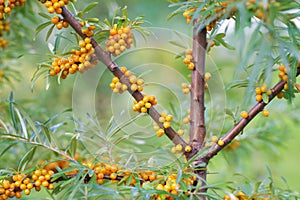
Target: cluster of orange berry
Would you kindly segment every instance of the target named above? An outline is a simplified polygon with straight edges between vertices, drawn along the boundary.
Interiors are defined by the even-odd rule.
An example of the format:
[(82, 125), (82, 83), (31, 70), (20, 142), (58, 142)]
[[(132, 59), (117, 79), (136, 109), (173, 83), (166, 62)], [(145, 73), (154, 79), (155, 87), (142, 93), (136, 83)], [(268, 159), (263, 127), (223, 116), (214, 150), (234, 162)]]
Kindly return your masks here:
[(157, 137), (159, 137), (163, 136), (165, 132), (164, 129), (165, 128), (169, 128), (171, 126), (170, 123), (171, 122), (173, 118), (172, 115), (168, 115), (166, 112), (162, 112), (159, 118), (159, 122), (161, 122), (162, 123), (164, 128), (160, 128), (157, 123), (154, 122), (153, 125), (154, 130), (158, 131), (156, 133)]
[(120, 94), (127, 90), (128, 88), (126, 84), (120, 82), (119, 78), (117, 77), (113, 77), (111, 82), (109, 86), (110, 86), (110, 87), (114, 93), (120, 93)]
[(190, 91), (191, 85), (186, 83), (183, 83), (181, 84), (182, 88), (182, 93), (184, 94), (188, 94)]
[(61, 78), (64, 79), (66, 78), (68, 74), (73, 74), (78, 71), (82, 73), (88, 69), (92, 69), (97, 62), (97, 59), (92, 59), (95, 57), (94, 50), (94, 49), (91, 43), (91, 39), (87, 37), (83, 40), (79, 41), (80, 50), (73, 50), (71, 56), (68, 58), (55, 58), (54, 62), (52, 62), (52, 65), (49, 73), (51, 76), (55, 76), (59, 74), (60, 74)]
[(40, 0), (40, 2), (44, 3), (47, 8), (49, 13), (54, 13), (61, 14), (62, 12), (62, 7), (63, 7), (69, 3), (69, 0)]
[(164, 128), (169, 128), (171, 126), (170, 123), (173, 119), (172, 115), (169, 115), (165, 112), (161, 112), (161, 114), (159, 118), (159, 122), (160, 122), (162, 123)]
[(268, 88), (267, 84), (263, 84), (261, 87), (257, 87), (255, 90), (256, 96), (255, 98), (257, 102), (261, 102), (263, 99), (263, 95), (265, 94), (269, 95), (268, 96), (272, 94), (272, 91), (270, 90), (268, 90)]
[(0, 200), (4, 200), (10, 198), (16, 197), (17, 198), (21, 198), (21, 192), (24, 192), (25, 195), (29, 195), (31, 193), (31, 189), (35, 188), (36, 191), (40, 191), (42, 186), (48, 189), (49, 190), (53, 190), (54, 188), (54, 184), (50, 182), (51, 177), (54, 173), (54, 171), (50, 170), (49, 171), (45, 169), (39, 169), (34, 171), (32, 175), (28, 177), (23, 174), (19, 174), (12, 176), (9, 180), (7, 179), (2, 180), (2, 182), (0, 188)]
[[(285, 82), (284, 86), (284, 90), (288, 90), (288, 82), (287, 84), (288, 80), (288, 76), (287, 74), (288, 72), (285, 66), (284, 65), (280, 65), (279, 68), (280, 72), (279, 72), (278, 76), (281, 80)], [(278, 93), (277, 97), (280, 98), (280, 95), (282, 99), (283, 95), (284, 94), (279, 95)]]
[(134, 111), (144, 113), (146, 113), (148, 110), (149, 109), (153, 106), (157, 104), (157, 102), (155, 96), (151, 95), (152, 96), (148, 96), (145, 94), (142, 95), (144, 96), (142, 100), (138, 101), (134, 100), (133, 112)]
[(192, 18), (191, 13), (195, 12), (195, 8), (191, 8), (187, 10), (183, 13), (183, 17), (186, 18), (187, 24), (190, 24)]
[(110, 28), (110, 34), (105, 44), (106, 44), (106, 51), (112, 53), (113, 56), (117, 56), (119, 55), (127, 49), (129, 49), (130, 48), (132, 43), (133, 43), (133, 35), (129, 26), (123, 26), (119, 28), (118, 28), (116, 23), (111, 30)]
[[(125, 77), (127, 77), (130, 83), (130, 89), (132, 92), (137, 91), (141, 92), (142, 90), (143, 92), (143, 87), (144, 81), (142, 78), (138, 78), (129, 71), (126, 67), (120, 67), (120, 70), (124, 73)], [(119, 78), (117, 77), (113, 77), (111, 82), (110, 84), (110, 88), (114, 91), (112, 92), (118, 93), (122, 93), (128, 89), (128, 86), (125, 84), (120, 82)]]
[(265, 7), (263, 2), (256, 2), (256, 0), (249, 0), (245, 2), (245, 3), (247, 10), (253, 12), (255, 17), (259, 18), (257, 19), (262, 19), (264, 16), (264, 14), (269, 7), (269, 5), (266, 6), (268, 7)]
[(93, 24), (89, 24), (82, 21), (80, 23), (82, 28), (81, 31), (81, 32), (87, 36), (88, 37), (94, 36), (93, 35), (93, 30), (97, 27)]
[(3, 38), (4, 32), (9, 30), (10, 28), (7, 20), (0, 19), (0, 48), (3, 48), (4, 49), (7, 45), (9, 42), (10, 41), (6, 40)]
[(189, 70), (194, 70), (195, 66), (193, 62), (192, 61), (193, 57), (192, 55), (192, 51), (193, 50), (190, 49), (186, 50), (185, 55), (184, 61), (183, 61), (185, 65), (186, 65)]
[[(180, 183), (177, 183), (177, 174), (172, 174), (168, 176), (164, 183), (161, 183), (157, 185), (156, 189), (165, 191), (174, 195), (178, 195), (178, 194), (180, 190)], [(189, 186), (193, 185), (197, 178), (196, 176), (189, 176), (191, 177), (183, 178), (182, 177), (182, 182)], [(169, 195), (160, 195), (158, 194), (154, 197), (158, 200), (164, 199), (169, 200), (171, 200), (175, 199), (171, 196)], [(187, 192), (185, 195), (189, 196), (189, 194)]]
[(9, 15), (11, 12), (11, 10), (17, 6), (23, 6), (25, 4), (26, 0), (12, 0), (4, 1), (6, 0), (1, 0), (0, 3), (0, 19), (3, 19), (4, 18), (4, 14), (5, 14)]
[(61, 30), (63, 28), (67, 28), (69, 27), (69, 23), (65, 21), (58, 16), (55, 16), (51, 18), (51, 23), (52, 23), (57, 26), (55, 27), (59, 30)]

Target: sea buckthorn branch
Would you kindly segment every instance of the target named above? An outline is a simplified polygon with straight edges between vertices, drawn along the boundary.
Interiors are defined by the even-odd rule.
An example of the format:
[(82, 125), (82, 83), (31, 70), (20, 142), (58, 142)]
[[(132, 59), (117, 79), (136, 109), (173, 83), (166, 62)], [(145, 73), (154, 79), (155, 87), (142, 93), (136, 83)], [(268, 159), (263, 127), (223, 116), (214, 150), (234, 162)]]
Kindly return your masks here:
[[(208, 152), (207, 154), (203, 156), (200, 160), (202, 160), (206, 162), (216, 155), (228, 144), (249, 124), (251, 120), (255, 118), (261, 111), (263, 111), (266, 106), (280, 93), (281, 93), (287, 83), (283, 80), (280, 80), (271, 90), (271, 94), (269, 95), (268, 102), (265, 102), (262, 100), (256, 104), (249, 110), (248, 114), (249, 115), (244, 118), (243, 118), (237, 123), (235, 125), (231, 130), (220, 139), (219, 139), (218, 143), (213, 146)], [(297, 77), (300, 73), (300, 62), (298, 62), (297, 75)]]
[(195, 149), (197, 153), (202, 146), (203, 145), (206, 133), (205, 119), (204, 114), (205, 110), (204, 101), (205, 81), (204, 77), (205, 71), (205, 59), (207, 42), (206, 39), (206, 28), (199, 30), (199, 27), (195, 25), (193, 31), (193, 48), (192, 50), (193, 62), (195, 66), (194, 70), (192, 72), (191, 85), (190, 94), (191, 92), (190, 113), (190, 142)]
[[(131, 83), (118, 66), (112, 59), (109, 53), (105, 52), (98, 44), (93, 38), (91, 38), (91, 42), (95, 50), (95, 54), (96, 54), (98, 60), (102, 62), (113, 74), (114, 76), (118, 77), (121, 81), (122, 83), (126, 84), (128, 88), (128, 92), (133, 96), (135, 100), (139, 101), (143, 99), (143, 97), (144, 97), (142, 93), (138, 91), (134, 91), (130, 90), (130, 87)], [(187, 143), (180, 137), (172, 127), (166, 128), (163, 127), (163, 125), (159, 120), (160, 115), (158, 111), (153, 107), (150, 107), (147, 112), (156, 123), (162, 128), (164, 128), (165, 132), (168, 138), (175, 144), (180, 144), (184, 147), (186, 147)], [(61, 14), (65, 21), (69, 23), (71, 27), (75, 30), (78, 35), (83, 38), (83, 39), (87, 37), (86, 35), (81, 32), (81, 27), (80, 23), (76, 20), (74, 16), (66, 7), (62, 7), (62, 12)]]

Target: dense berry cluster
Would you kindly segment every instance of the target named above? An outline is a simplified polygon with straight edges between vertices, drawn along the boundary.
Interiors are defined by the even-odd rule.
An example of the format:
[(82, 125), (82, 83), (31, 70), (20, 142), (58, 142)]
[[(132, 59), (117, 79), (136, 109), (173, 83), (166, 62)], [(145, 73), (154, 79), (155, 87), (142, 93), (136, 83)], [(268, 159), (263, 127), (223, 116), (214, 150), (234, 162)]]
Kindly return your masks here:
[[(189, 187), (193, 185), (197, 179), (196, 176), (188, 175), (183, 175), (180, 181), (177, 180), (177, 174), (173, 174), (165, 176), (163, 175), (158, 175), (157, 172), (149, 170), (141, 171), (132, 171), (120, 166), (117, 164), (110, 164), (101, 162), (97, 163), (94, 163), (90, 161), (85, 161), (81, 163), (94, 172), (93, 175), (89, 176), (89, 179), (85, 180), (86, 183), (94, 176), (98, 184), (101, 185), (107, 182), (136, 186), (137, 183), (143, 187), (149, 184), (152, 184), (147, 186), (157, 190), (163, 190), (172, 194), (176, 195), (180, 192), (187, 192), (184, 194), (188, 195)], [(54, 181), (50, 178), (57, 172), (57, 168), (66, 169), (69, 165), (68, 161), (61, 160), (46, 165), (42, 168), (37, 169), (27, 174), (18, 173), (5, 179), (0, 182), (0, 200), (4, 200), (10, 198), (21, 198), (22, 194), (29, 195), (32, 189), (40, 191), (42, 186), (48, 190), (54, 190)], [(173, 199), (170, 195), (162, 194), (152, 196), (156, 199)], [(65, 172), (65, 178), (71, 178), (77, 175), (77, 171), (73, 170), (72, 172)], [(185, 187), (180, 187), (182, 182)], [(40, 162), (44, 164), (44, 161)]]
[(9, 15), (11, 12), (11, 10), (17, 6), (21, 6), (25, 4), (26, 0), (10, 0), (4, 1), (6, 0), (0, 0), (0, 19), (3, 19), (5, 14)]
[(280, 71), (278, 75), (278, 76), (281, 80), (285, 82), (284, 86), (284, 90), (288, 90), (288, 81), (289, 77), (288, 79), (288, 74), (287, 74), (288, 72), (285, 66), (284, 65), (280, 65), (279, 67), (279, 71)]
[(191, 8), (187, 10), (183, 13), (183, 17), (186, 18), (187, 24), (190, 24), (192, 17), (191, 15), (194, 11), (195, 13), (195, 8)]
[(186, 49), (185, 56), (184, 61), (183, 61), (185, 65), (186, 65), (189, 70), (194, 70), (195, 66), (193, 62), (192, 61), (193, 57), (192, 54), (192, 50), (188, 49), (187, 51)]
[(86, 38), (83, 40), (79, 41), (80, 50), (73, 50), (71, 56), (67, 58), (57, 58), (52, 62), (52, 66), (49, 74), (52, 76), (60, 75), (61, 78), (64, 79), (66, 78), (68, 74), (73, 74), (78, 71), (82, 73), (88, 69), (92, 69), (96, 63), (98, 59), (92, 59), (95, 57), (94, 50), (94, 49), (91, 43), (91, 39), (90, 38)]
[(159, 137), (163, 136), (165, 132), (164, 129), (165, 128), (169, 128), (171, 126), (170, 123), (171, 122), (173, 118), (172, 115), (168, 115), (166, 112), (162, 112), (159, 118), (159, 122), (160, 122), (163, 124), (163, 128), (160, 128), (157, 123), (154, 122), (153, 124), (154, 130), (158, 131), (156, 133), (157, 137)]
[(51, 177), (54, 173), (55, 172), (51, 170), (41, 169), (36, 169), (31, 176), (27, 176), (23, 174), (17, 174), (13, 176), (9, 179), (6, 179), (2, 180), (0, 188), (0, 200), (4, 200), (10, 198), (16, 197), (17, 198), (21, 198), (21, 194), (22, 192), (26, 195), (30, 194), (32, 189), (35, 188), (36, 191), (40, 191), (42, 186), (48, 189), (49, 190), (53, 190), (54, 188), (54, 184), (50, 182)]
[(9, 41), (4, 39), (3, 37), (4, 33), (5, 32), (10, 30), (9, 24), (7, 20), (0, 19), (0, 48), (3, 48), (4, 49), (7, 45), (9, 42)]
[(69, 0), (46, 0), (48, 1), (44, 0), (39, 0), (43, 3), (44, 3), (47, 8), (49, 13), (54, 13), (61, 14), (62, 12), (62, 7), (63, 7), (69, 3)]
[(272, 94), (272, 91), (268, 89), (268, 88), (267, 84), (264, 84), (260, 87), (258, 87), (255, 89), (256, 97), (255, 97), (257, 102), (261, 102), (263, 100), (263, 96), (264, 94), (269, 96), (270, 95)]
[[(158, 190), (162, 190), (174, 195), (178, 195), (180, 190), (181, 190), (180, 186), (181, 187), (180, 183), (177, 182), (177, 174), (170, 174), (164, 182), (157, 185), (156, 189)], [(190, 186), (194, 184), (197, 179), (197, 177), (195, 176), (191, 176), (187, 178), (182, 178), (182, 182), (188, 186)], [(171, 196), (169, 195), (158, 195), (158, 194), (155, 196), (157, 200), (165, 199), (166, 200), (171, 200), (175, 199)], [(189, 196), (188, 192), (187, 194), (186, 192), (186, 196)]]
[(168, 115), (166, 112), (162, 112), (159, 118), (159, 122), (160, 122), (162, 123), (164, 128), (169, 128), (171, 126), (170, 123), (173, 119), (172, 115)]
[[(144, 81), (142, 78), (139, 78), (134, 75), (125, 67), (120, 67), (121, 71), (123, 72), (125, 76), (124, 78), (127, 78), (129, 81), (130, 85), (130, 89), (132, 92), (139, 91), (139, 92), (143, 91), (143, 87)], [(113, 77), (111, 82), (109, 86), (115, 93), (122, 93), (128, 89), (128, 86), (124, 83), (122, 83), (120, 79), (117, 77)]]
[(120, 82), (120, 79), (117, 77), (113, 77), (111, 82), (109, 86), (110, 86), (110, 87), (114, 93), (120, 93), (120, 94), (127, 90), (128, 88), (126, 84)]
[(110, 34), (105, 44), (106, 44), (106, 51), (112, 53), (113, 56), (117, 56), (119, 55), (127, 49), (129, 49), (130, 48), (132, 43), (133, 43), (133, 35), (131, 32), (131, 31), (130, 27), (126, 26), (123, 26), (119, 28), (118, 29), (117, 24), (115, 24), (111, 30), (110, 28)]
[(148, 110), (149, 109), (153, 106), (157, 104), (157, 102), (155, 96), (151, 95), (152, 96), (146, 96), (148, 95), (144, 94), (143, 93), (144, 97), (142, 100), (138, 101), (134, 100), (133, 112), (134, 111), (144, 113), (146, 113)]
[(55, 16), (51, 18), (51, 23), (52, 23), (57, 26), (55, 27), (59, 30), (63, 28), (67, 28), (69, 27), (69, 23), (65, 21), (58, 16)]

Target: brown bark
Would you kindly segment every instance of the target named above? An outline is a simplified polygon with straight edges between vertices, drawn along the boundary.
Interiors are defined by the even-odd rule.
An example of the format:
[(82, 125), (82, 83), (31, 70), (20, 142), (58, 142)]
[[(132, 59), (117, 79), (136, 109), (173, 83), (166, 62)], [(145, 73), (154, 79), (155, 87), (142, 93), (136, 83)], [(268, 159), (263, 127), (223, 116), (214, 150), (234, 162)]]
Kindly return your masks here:
[(192, 71), (191, 90), (190, 114), (190, 142), (195, 149), (199, 150), (201, 147), (204, 141), (206, 133), (205, 118), (204, 119), (205, 111), (204, 99), (205, 83), (204, 76), (205, 70), (205, 66), (206, 44), (207, 46), (206, 37), (206, 28), (199, 30), (198, 26), (195, 26), (193, 32), (193, 50), (192, 48), (193, 56), (193, 61), (195, 65), (195, 69)]

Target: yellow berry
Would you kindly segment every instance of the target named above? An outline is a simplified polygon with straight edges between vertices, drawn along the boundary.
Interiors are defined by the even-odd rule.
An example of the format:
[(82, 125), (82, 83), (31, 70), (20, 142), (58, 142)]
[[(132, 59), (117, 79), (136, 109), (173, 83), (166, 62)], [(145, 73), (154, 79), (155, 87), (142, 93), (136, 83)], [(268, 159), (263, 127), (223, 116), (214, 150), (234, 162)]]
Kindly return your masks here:
[(217, 142), (218, 141), (218, 137), (216, 136), (212, 136), (211, 139), (212, 142)]
[(220, 139), (219, 141), (218, 139), (218, 144), (219, 146), (223, 146), (224, 145), (224, 141)]
[(175, 150), (179, 152), (182, 151), (182, 147), (183, 148), (181, 144), (177, 144), (175, 147)]
[(181, 136), (184, 135), (184, 130), (180, 129), (179, 129), (177, 133), (179, 133), (177, 134)]
[(185, 148), (185, 152), (190, 152), (192, 150), (191, 146), (186, 146)]

